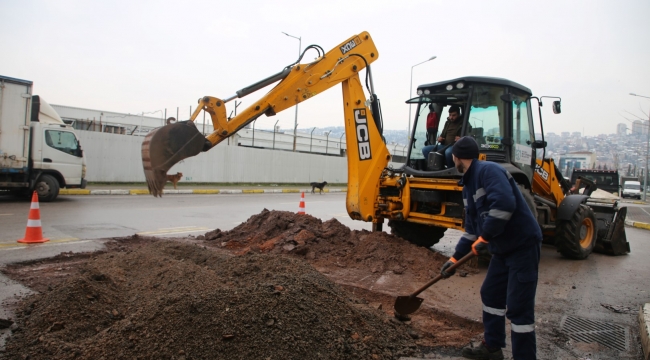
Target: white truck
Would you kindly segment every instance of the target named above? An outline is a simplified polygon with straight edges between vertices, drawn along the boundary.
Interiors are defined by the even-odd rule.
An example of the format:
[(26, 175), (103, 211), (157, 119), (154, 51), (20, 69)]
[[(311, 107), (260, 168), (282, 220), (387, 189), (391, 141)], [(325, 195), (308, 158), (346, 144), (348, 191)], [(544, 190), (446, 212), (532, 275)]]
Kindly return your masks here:
[(637, 181), (628, 180), (623, 183), (621, 198), (634, 198), (641, 199), (641, 193), (642, 195), (641, 186), (641, 182)]
[(32, 95), (32, 82), (0, 75), (0, 193), (7, 192), (29, 195), (35, 190), (40, 200), (44, 202), (53, 201), (58, 196), (60, 188), (86, 188), (86, 164), (79, 141), (72, 127), (64, 122), (52, 107), (37, 95)]

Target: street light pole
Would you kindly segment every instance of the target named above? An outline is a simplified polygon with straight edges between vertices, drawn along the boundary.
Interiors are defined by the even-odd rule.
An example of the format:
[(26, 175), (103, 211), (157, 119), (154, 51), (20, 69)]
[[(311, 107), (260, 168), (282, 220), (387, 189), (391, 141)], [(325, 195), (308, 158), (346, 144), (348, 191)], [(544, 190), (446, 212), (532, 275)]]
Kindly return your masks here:
[[(412, 97), (412, 88), (413, 68), (415, 67), (426, 62), (433, 60), (437, 58), (437, 56), (433, 56), (430, 58), (420, 63), (416, 64), (411, 67), (410, 86), (409, 99), (413, 98)], [(411, 133), (410, 126), (411, 128), (411, 105), (413, 104), (409, 104), (409, 111), (408, 130), (407, 139), (410, 139)]]
[(332, 131), (329, 131), (325, 133), (327, 137), (326, 140), (326, 149), (325, 154), (329, 153), (328, 152), (328, 142), (329, 136), (331, 132)]
[(273, 147), (272, 147), (274, 150), (275, 140), (275, 136), (278, 120), (279, 122), (279, 118), (274, 125), (273, 130)]
[[(647, 197), (648, 182), (648, 159), (650, 155), (650, 113), (649, 111), (648, 127), (646, 130), (647, 134), (646, 153), (645, 159), (646, 161), (644, 174), (643, 195), (643, 201), (646, 201)], [(630, 93), (630, 95), (640, 97), (646, 98), (650, 99), (650, 97), (636, 94), (634, 93)]]
[[(296, 103), (295, 108), (295, 116), (293, 140), (293, 150), (295, 153), (296, 149), (296, 142), (297, 130), (298, 120), (297, 122), (298, 116), (298, 103)], [(296, 39), (299, 40), (299, 48), (298, 55), (300, 59), (301, 51), (301, 37), (297, 37), (289, 34), (285, 32), (281, 32), (285, 35)]]

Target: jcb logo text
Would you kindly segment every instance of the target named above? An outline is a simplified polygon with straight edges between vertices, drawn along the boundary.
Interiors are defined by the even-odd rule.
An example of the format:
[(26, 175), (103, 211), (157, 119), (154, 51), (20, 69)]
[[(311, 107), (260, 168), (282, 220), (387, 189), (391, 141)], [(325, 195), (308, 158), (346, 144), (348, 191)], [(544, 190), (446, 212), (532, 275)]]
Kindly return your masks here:
[(541, 177), (544, 181), (547, 181), (549, 177), (549, 173), (547, 171), (540, 167), (539, 166), (536, 170), (536, 171)]
[(356, 135), (358, 144), (359, 154), (359, 161), (367, 160), (371, 159), (371, 152), (367, 122), (366, 109), (354, 109), (354, 115), (356, 127)]

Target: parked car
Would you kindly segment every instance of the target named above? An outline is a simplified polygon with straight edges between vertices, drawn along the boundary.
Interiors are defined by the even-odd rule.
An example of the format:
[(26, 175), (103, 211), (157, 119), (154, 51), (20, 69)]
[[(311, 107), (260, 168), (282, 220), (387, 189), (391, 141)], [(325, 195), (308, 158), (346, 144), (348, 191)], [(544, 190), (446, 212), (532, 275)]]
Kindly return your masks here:
[(626, 181), (623, 185), (623, 187), (621, 197), (626, 198), (634, 198), (641, 199), (641, 195), (642, 193), (641, 189), (641, 185), (639, 181)]

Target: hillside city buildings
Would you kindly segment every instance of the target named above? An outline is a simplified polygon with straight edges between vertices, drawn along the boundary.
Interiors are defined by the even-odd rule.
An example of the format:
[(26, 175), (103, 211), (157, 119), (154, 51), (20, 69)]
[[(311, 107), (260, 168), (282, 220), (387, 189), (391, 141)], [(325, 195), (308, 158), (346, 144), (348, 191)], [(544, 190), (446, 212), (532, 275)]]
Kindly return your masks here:
[(563, 132), (559, 134), (551, 132), (546, 134), (545, 139), (548, 144), (546, 157), (552, 157), (564, 175), (570, 175), (571, 168), (618, 169), (621, 176), (634, 176), (643, 178), (643, 170), (646, 166), (647, 146), (649, 121), (636, 120), (630, 125), (623, 123), (618, 123), (616, 134), (602, 134), (595, 136), (582, 136), (580, 132)]

